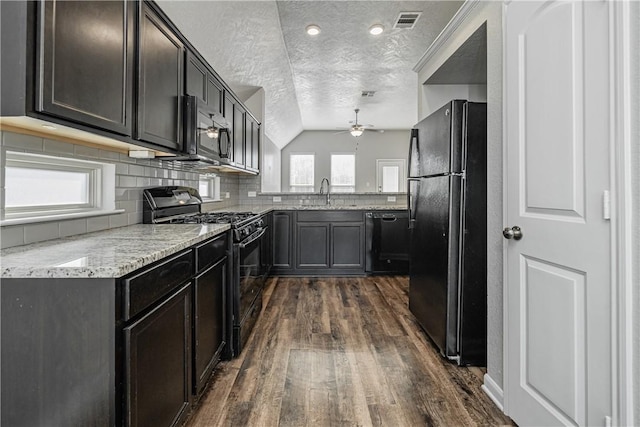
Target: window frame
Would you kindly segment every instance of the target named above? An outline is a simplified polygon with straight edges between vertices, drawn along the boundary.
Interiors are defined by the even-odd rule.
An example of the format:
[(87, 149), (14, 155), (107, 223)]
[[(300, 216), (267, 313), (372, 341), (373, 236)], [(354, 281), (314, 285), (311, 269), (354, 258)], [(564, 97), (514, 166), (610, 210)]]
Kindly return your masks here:
[[(5, 190), (2, 196), (2, 216), (0, 220), (3, 225), (46, 221), (69, 217), (94, 216), (98, 214), (104, 214), (118, 212), (115, 208), (115, 165), (102, 162), (39, 154), (6, 150), (3, 157), (4, 181)], [(86, 203), (62, 204), (58, 203), (35, 205), (6, 206), (7, 183), (6, 169), (12, 167), (45, 171), (74, 172), (87, 175)]]
[[(330, 185), (332, 193), (356, 193), (357, 169), (357, 160), (355, 152), (331, 152), (329, 157), (330, 169)], [(334, 184), (333, 169), (333, 156), (346, 156), (349, 155), (353, 157), (353, 184)], [(350, 191), (344, 191), (345, 188), (350, 188)]]
[[(198, 192), (205, 203), (206, 202), (220, 201), (222, 200), (220, 192), (220, 177), (216, 174), (208, 173), (206, 174), (201, 174), (199, 178)], [(207, 193), (203, 194), (200, 190), (200, 186), (203, 182), (207, 182)]]
[[(306, 192), (313, 193), (315, 188), (315, 176), (316, 152), (293, 152), (289, 154), (289, 191), (293, 193), (304, 193)], [(292, 173), (293, 169), (292, 165), (294, 156), (312, 156), (313, 160), (311, 176), (311, 184), (292, 184)]]

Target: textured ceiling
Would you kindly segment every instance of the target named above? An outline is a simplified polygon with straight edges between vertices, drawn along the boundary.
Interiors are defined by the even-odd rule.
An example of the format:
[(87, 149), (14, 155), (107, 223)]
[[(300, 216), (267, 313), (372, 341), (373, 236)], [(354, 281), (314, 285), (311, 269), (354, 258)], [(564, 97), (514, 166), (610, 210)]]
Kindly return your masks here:
[[(354, 117), (353, 109), (361, 108), (359, 121), (384, 129), (408, 129), (417, 121), (417, 76), (411, 69), (461, 5), (462, 1), (184, 1), (157, 1), (162, 8), (184, 34), (241, 98), (246, 98), (260, 86), (265, 90), (264, 133), (279, 147), (285, 146), (303, 130), (345, 128)], [(413, 30), (393, 30), (392, 26), (399, 12), (423, 12)], [(375, 23), (382, 23), (387, 30), (376, 38), (368, 33), (368, 28)], [(304, 29), (311, 23), (319, 25), (323, 31), (316, 37), (307, 36)], [(377, 91), (373, 98), (362, 98), (362, 90)]]

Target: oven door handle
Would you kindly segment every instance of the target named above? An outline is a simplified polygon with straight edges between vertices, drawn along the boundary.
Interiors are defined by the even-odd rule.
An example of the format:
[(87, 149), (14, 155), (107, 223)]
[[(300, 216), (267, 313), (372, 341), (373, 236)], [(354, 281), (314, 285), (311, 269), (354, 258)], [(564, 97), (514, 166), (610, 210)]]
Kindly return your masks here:
[(262, 237), (265, 233), (268, 227), (264, 227), (260, 233), (256, 236), (255, 237), (251, 237), (249, 240), (239, 243), (239, 248), (242, 249), (246, 248), (249, 245)]

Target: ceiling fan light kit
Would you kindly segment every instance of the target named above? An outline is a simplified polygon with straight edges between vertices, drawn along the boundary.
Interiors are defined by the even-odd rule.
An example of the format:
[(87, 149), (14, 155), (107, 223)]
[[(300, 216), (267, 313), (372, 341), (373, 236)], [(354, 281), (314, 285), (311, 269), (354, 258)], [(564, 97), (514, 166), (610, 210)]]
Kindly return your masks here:
[(358, 126), (353, 126), (350, 132), (353, 137), (358, 137), (362, 135), (364, 131), (364, 130), (362, 127)]
[(369, 33), (373, 35), (379, 35), (383, 33), (384, 31), (384, 26), (381, 24), (373, 24), (369, 29)]
[(321, 31), (320, 27), (319, 26), (315, 24), (311, 24), (306, 27), (306, 31), (308, 35), (313, 36), (314, 36), (318, 35)]

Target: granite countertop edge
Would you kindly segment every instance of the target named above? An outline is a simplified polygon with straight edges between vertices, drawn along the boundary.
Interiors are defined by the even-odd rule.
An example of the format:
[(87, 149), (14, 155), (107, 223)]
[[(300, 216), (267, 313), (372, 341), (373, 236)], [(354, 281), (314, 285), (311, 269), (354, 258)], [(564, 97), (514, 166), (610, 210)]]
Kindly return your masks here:
[[(0, 279), (18, 278), (119, 278), (230, 229), (229, 225), (188, 225), (182, 224), (170, 225), (137, 224), (128, 226), (35, 243), (4, 249), (0, 253)], [(236, 205), (207, 211), (250, 212), (261, 215), (274, 211), (327, 210), (405, 210), (406, 206), (382, 205), (310, 205), (292, 206), (270, 205)]]
[(0, 251), (0, 279), (49, 278), (69, 279), (78, 278), (120, 278), (130, 273), (222, 233), (230, 229), (229, 224), (203, 225), (167, 225), (138, 224), (134, 225), (9, 248)]

